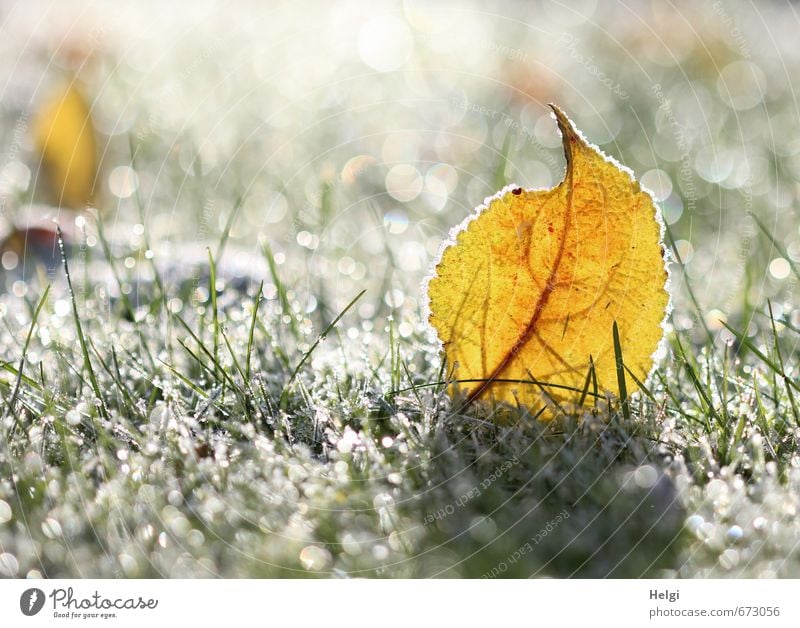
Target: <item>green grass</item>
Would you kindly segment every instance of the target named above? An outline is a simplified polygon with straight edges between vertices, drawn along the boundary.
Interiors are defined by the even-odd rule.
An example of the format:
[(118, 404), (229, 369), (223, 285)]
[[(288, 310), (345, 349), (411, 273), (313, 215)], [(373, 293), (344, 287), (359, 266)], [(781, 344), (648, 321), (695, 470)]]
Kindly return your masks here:
[[(129, 63), (106, 64), (89, 83), (106, 128), (103, 179), (118, 165), (134, 167), (140, 183), (130, 196), (106, 194), (54, 274), (38, 267), (35, 257), (1, 275), (0, 316), (0, 576), (460, 577), (800, 577), (800, 420), (797, 204), (776, 193), (796, 188), (790, 93), (775, 82), (763, 107), (731, 106), (719, 70), (742, 59), (725, 31), (698, 6), (699, 43), (662, 28), (666, 45), (682, 54), (680, 64), (641, 46), (614, 11), (598, 17), (615, 39), (588, 24), (570, 27), (585, 56), (559, 43), (559, 22), (518, 11), (517, 21), (475, 9), (451, 15), (485, 37), (480, 63), (466, 73), (458, 38), (415, 35), (413, 91), (400, 73), (366, 73), (359, 59), (344, 58), (331, 74), (311, 56), (280, 57), (279, 14), (258, 33), (213, 44), (227, 17), (206, 21), (161, 62), (151, 41)], [(656, 168), (668, 176), (673, 191), (665, 196), (673, 296), (664, 357), (646, 383), (628, 368), (618, 332), (609, 328), (617, 365), (617, 390), (600, 391), (592, 367), (581, 387), (586, 410), (546, 424), (522, 408), (470, 403), (447, 395), (449, 374), (422, 316), (420, 284), (446, 231), (503, 184), (553, 185), (564, 171), (560, 148), (548, 140), (547, 100), (561, 103), (591, 139), (642, 176)], [(35, 158), (20, 153), (34, 176), (26, 186), (0, 191), (9, 216), (42, 199)], [(387, 192), (387, 176), (394, 166), (412, 164), (427, 187), (411, 201)], [(570, 79), (559, 87), (521, 82), (513, 69), (527, 57)], [(12, 98), (0, 113), (3, 146), (13, 146), (17, 112)], [(771, 76), (782, 71), (779, 57), (752, 47), (753, 60)], [(176, 13), (152, 36), (167, 43), (187, 17)], [(627, 99), (610, 94), (591, 65), (614, 74)], [(672, 109), (653, 95), (656, 78)], [(739, 6), (737, 24), (754, 24)], [(774, 116), (789, 128), (776, 137)], [(531, 21), (553, 28), (529, 31)], [(310, 83), (285, 82), (288, 73)], [(548, 382), (520, 382), (546, 390)]]
[[(516, 577), (537, 576), (617, 576), (797, 574), (798, 556), (788, 549), (800, 533), (792, 513), (797, 501), (797, 415), (786, 347), (773, 316), (753, 339), (730, 328), (740, 344), (698, 348), (673, 332), (671, 353), (644, 394), (626, 395), (624, 349), (615, 335), (622, 402), (600, 396), (593, 411), (545, 424), (521, 409), (464, 406), (444, 394), (436, 348), (422, 335), (393, 339), (383, 359), (354, 371), (347, 366), (361, 348), (334, 334), (363, 293), (354, 298), (318, 336), (293, 332), (280, 299), (262, 300), (263, 285), (250, 286), (250, 295), (226, 308), (218, 306), (225, 294), (209, 294), (207, 304), (184, 317), (162, 310), (153, 329), (171, 329), (170, 339), (131, 324), (104, 325), (91, 300), (80, 311), (67, 283), (74, 318), (54, 314), (60, 281), (35, 306), (20, 353), (42, 355), (38, 364), (3, 362), (10, 379), (1, 385), (6, 399), (0, 497), (13, 513), (0, 529), (4, 551), (14, 554), (21, 574), (125, 576), (277, 576), (318, 575)], [(103, 316), (122, 317), (129, 306), (121, 299)], [(336, 356), (333, 363), (315, 364), (318, 351)], [(41, 345), (41, 330), (51, 329), (51, 345)], [(172, 360), (165, 359), (171, 343), (177, 347)], [(150, 365), (144, 353), (160, 357)]]

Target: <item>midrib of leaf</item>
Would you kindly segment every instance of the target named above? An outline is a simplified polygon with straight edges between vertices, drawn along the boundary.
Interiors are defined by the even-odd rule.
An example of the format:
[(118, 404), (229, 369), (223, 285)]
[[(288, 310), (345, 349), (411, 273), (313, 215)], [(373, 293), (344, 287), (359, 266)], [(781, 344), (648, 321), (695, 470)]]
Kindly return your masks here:
[(575, 142), (581, 142), (570, 127), (570, 123), (559, 110), (551, 105), (556, 117), (564, 139), (564, 149), (567, 166), (567, 171), (565, 179), (560, 185), (567, 185), (567, 194), (564, 227), (553, 266), (543, 289), (537, 300), (533, 313), (527, 325), (510, 349), (505, 354), (498, 365), (481, 385), (467, 396), (467, 405), (477, 399), (503, 373), (523, 347), (529, 342), (535, 331), (538, 322), (551, 294), (554, 290), (555, 278), (559, 270), (564, 251), (572, 214), (573, 182), (574, 176), (571, 153)]

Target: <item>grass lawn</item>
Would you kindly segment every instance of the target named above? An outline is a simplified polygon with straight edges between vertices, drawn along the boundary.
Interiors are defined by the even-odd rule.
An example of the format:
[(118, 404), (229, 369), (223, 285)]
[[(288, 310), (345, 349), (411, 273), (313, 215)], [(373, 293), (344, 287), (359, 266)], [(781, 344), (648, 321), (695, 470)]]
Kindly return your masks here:
[[(364, 11), (342, 2), (320, 11), (290, 3), (226, 10), (211, 7), (158, 9), (133, 4), (80, 11), (45, 2), (47, 25), (35, 10), (5, 9), (0, 46), (11, 62), (0, 69), (0, 196), (4, 226), (56, 216), (67, 234), (64, 259), (53, 250), (3, 255), (0, 297), (0, 575), (8, 577), (800, 577), (800, 380), (798, 376), (800, 245), (796, 34), (785, 28), (791, 6), (717, 3), (668, 11), (644, 3), (573, 11), (557, 5), (384, 3)], [(446, 394), (447, 370), (421, 312), (423, 280), (447, 231), (504, 184), (551, 187), (564, 175), (564, 157), (546, 102), (562, 106), (591, 141), (632, 169), (657, 198), (668, 226), (672, 301), (664, 357), (645, 386), (622, 405), (615, 389), (578, 415), (542, 423), (522, 408), (462, 403)], [(38, 157), (28, 137), (36, 105), (72, 70), (76, 55), (86, 60), (78, 75), (97, 127), (101, 160), (94, 210), (80, 213), (51, 208)]]

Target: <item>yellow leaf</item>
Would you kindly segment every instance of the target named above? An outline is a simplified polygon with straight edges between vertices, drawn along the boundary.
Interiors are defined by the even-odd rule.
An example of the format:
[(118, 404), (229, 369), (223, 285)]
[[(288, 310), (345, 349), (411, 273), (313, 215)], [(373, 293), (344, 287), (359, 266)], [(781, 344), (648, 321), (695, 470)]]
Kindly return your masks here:
[[(598, 393), (618, 391), (612, 326), (618, 324), (625, 366), (642, 382), (646, 380), (663, 336), (663, 325), (669, 298), (666, 288), (667, 275), (659, 214), (651, 196), (642, 190), (630, 172), (589, 144), (561, 110), (551, 105), (561, 133), (567, 164), (564, 180), (551, 190), (527, 190), (511, 185), (490, 198), (451, 233), (451, 240), (443, 248), (427, 286), (429, 321), (442, 343), (449, 374), (469, 401), (481, 398), (522, 404), (550, 419), (560, 410), (576, 410), (593, 363)], [(592, 403), (592, 386), (584, 403)], [(629, 390), (636, 390), (635, 382), (629, 381)]]
[(45, 102), (33, 120), (33, 132), (36, 147), (41, 156), (51, 197), (58, 205), (73, 208), (82, 208), (90, 202), (97, 171), (97, 160), (95, 131), (91, 119), (89, 106), (75, 83), (71, 82), (61, 88)]

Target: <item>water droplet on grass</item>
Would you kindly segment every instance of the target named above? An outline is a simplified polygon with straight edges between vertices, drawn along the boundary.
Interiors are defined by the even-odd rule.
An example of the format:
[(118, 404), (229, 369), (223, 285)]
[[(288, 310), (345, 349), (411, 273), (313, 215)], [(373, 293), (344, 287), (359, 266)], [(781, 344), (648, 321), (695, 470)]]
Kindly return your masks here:
[(299, 558), (302, 565), (306, 570), (313, 571), (319, 571), (325, 568), (331, 559), (330, 553), (326, 550), (315, 545), (310, 545), (305, 547), (300, 551)]

